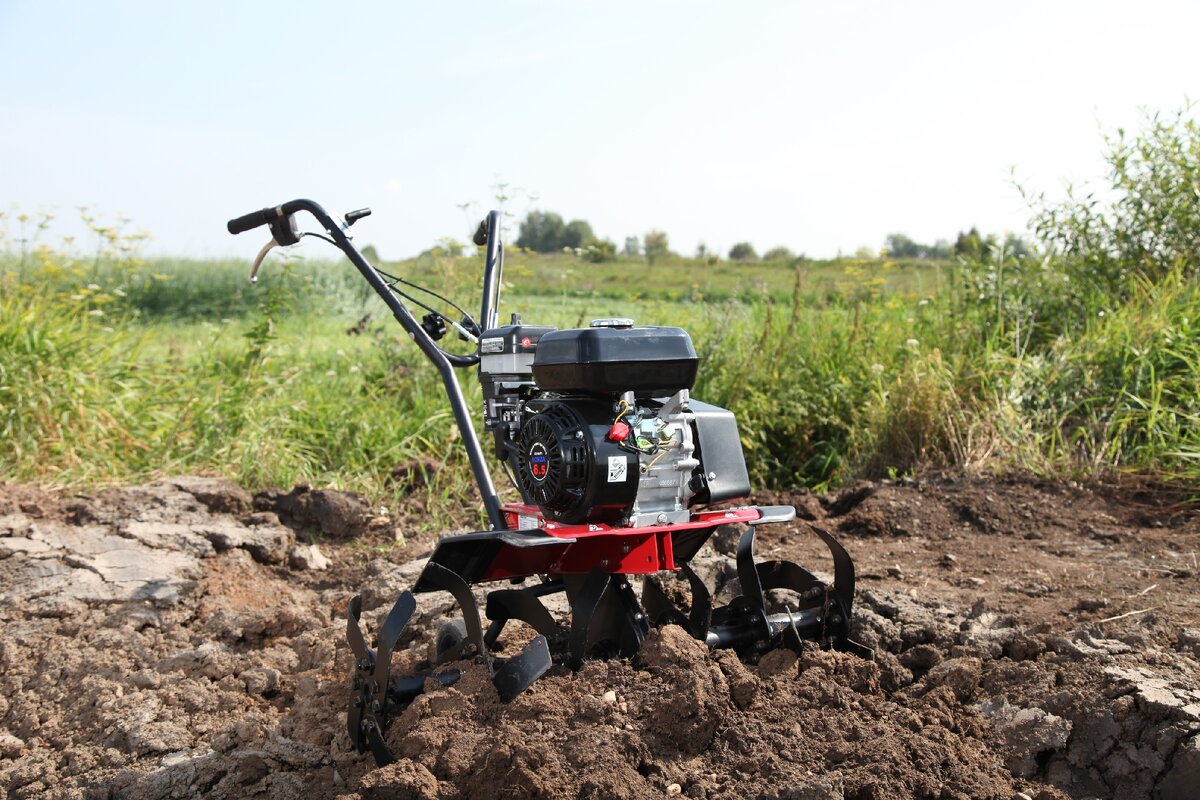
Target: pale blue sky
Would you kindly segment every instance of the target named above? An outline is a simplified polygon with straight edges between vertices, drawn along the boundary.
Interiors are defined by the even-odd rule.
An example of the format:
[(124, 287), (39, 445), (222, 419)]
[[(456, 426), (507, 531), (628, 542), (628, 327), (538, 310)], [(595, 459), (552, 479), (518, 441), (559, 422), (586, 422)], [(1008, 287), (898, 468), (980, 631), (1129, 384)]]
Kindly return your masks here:
[(1196, 45), (1200, 4), (1179, 2), (1101, 2), (581, 3), (81, 2), (0, 0), (0, 206), (55, 207), (65, 219), (82, 203), (110, 216), (121, 212), (154, 236), (153, 251), (198, 256), (254, 253), (262, 236), (229, 237), (222, 224), (228, 217), (298, 196), (312, 197), (335, 211), (370, 205), (377, 214), (355, 230), (387, 258), (414, 254), (445, 234), (466, 239), (468, 225), (457, 204), (475, 200), (474, 217), (486, 210), (497, 179), (537, 192), (537, 206), (589, 220), (597, 232), (618, 242), (656, 226), (668, 232), (674, 249), (691, 253), (701, 240), (722, 251), (745, 239), (761, 250), (779, 243), (817, 257), (879, 244), (894, 230), (928, 242), (974, 224), (986, 230), (1020, 230), (1028, 216), (1009, 180), (1009, 167), (1026, 183), (1058, 193), (1063, 177), (1081, 181), (1100, 174), (1101, 130), (1136, 123), (1139, 107), (1173, 110), (1200, 90)]

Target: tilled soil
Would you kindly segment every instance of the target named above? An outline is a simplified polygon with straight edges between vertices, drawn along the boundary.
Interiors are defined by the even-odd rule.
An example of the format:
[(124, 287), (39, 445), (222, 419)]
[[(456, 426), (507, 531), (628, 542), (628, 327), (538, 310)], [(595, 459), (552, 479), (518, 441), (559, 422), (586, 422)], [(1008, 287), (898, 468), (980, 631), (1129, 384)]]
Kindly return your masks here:
[[(251, 497), (223, 480), (184, 478), (78, 496), (0, 484), (0, 798), (336, 797), (349, 798), (627, 797), (750, 798), (1191, 798), (1200, 796), (1200, 514), (1160, 490), (1079, 486), (1026, 479), (933, 476), (916, 482), (862, 484), (825, 497), (802, 492), (758, 499), (797, 506), (796, 522), (759, 528), (758, 558), (788, 558), (828, 575), (828, 554), (809, 528), (814, 523), (835, 532), (859, 568), (854, 636), (877, 651), (875, 662), (810, 648), (800, 657), (778, 650), (749, 665), (728, 652), (712, 653), (673, 625), (654, 632), (635, 661), (592, 662), (575, 673), (557, 667), (514, 702), (501, 704), (482, 666), (467, 663), (458, 685), (429, 689), (393, 722), (386, 739), (398, 762), (381, 769), (352, 749), (344, 725), (351, 657), (344, 640), (346, 599), (363, 591), (366, 626), (373, 631), (400, 590), (410, 587), (422, 563), (418, 546), (379, 548), (392, 529), (354, 496), (306, 490)], [(395, 669), (407, 669), (424, 657), (434, 630), (453, 610), (446, 596), (424, 595)], [(724, 598), (736, 591), (733, 531), (720, 533), (693, 562)]]

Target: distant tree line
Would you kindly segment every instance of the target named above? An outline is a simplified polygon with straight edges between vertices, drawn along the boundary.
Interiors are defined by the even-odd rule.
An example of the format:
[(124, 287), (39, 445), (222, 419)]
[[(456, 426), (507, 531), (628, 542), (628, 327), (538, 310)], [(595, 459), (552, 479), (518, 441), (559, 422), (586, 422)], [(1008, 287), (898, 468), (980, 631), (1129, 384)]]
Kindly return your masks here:
[(902, 233), (893, 233), (886, 238), (885, 245), (889, 256), (895, 258), (946, 259), (957, 256), (987, 263), (1002, 249), (1010, 256), (1026, 256), (1031, 250), (1029, 244), (1019, 236), (1008, 232), (1002, 240), (995, 234), (981, 234), (977, 227), (972, 226), (968, 231), (959, 231), (953, 244), (943, 239), (929, 245), (919, 243)]
[(565, 223), (561, 215), (548, 211), (532, 210), (521, 223), (518, 237), (516, 241), (517, 246), (538, 252), (546, 253), (560, 251), (565, 248), (581, 248), (597, 240), (589, 223), (580, 219), (575, 219)]
[[(560, 252), (566, 249), (575, 251), (586, 260), (597, 262), (614, 260), (618, 254), (617, 245), (610, 240), (597, 238), (587, 220), (575, 219), (566, 222), (561, 215), (553, 211), (531, 210), (520, 224), (516, 245), (540, 253)], [(983, 235), (975, 226), (966, 231), (960, 231), (953, 242), (941, 238), (932, 244), (923, 244), (902, 233), (890, 233), (885, 240), (886, 251), (891, 258), (947, 259), (957, 256), (983, 262), (989, 262), (997, 252), (1004, 250), (1008, 255), (1023, 256), (1030, 252), (1030, 246), (1018, 236), (1009, 233), (1002, 239), (993, 234)], [(671, 254), (667, 233), (653, 228), (641, 237), (627, 236), (620, 254), (628, 258), (643, 256), (650, 266)], [(736, 262), (754, 262), (758, 261), (791, 263), (804, 258), (783, 246), (771, 247), (760, 256), (749, 241), (734, 243), (728, 252), (728, 260)], [(695, 259), (712, 264), (719, 261), (721, 255), (702, 243), (697, 246)]]

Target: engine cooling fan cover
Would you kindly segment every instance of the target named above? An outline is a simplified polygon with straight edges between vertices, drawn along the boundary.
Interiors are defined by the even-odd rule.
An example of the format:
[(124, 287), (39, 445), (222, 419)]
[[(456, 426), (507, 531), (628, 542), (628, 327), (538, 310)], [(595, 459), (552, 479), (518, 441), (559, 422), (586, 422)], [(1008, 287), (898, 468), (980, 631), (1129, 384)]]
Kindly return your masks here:
[(527, 500), (537, 505), (548, 519), (572, 524), (586, 522), (614, 522), (625, 516), (636, 498), (638, 483), (638, 457), (605, 439), (612, 415), (609, 403), (582, 398), (546, 401), (530, 407), (537, 411), (522, 424), (518, 442), (518, 473), (522, 492)]

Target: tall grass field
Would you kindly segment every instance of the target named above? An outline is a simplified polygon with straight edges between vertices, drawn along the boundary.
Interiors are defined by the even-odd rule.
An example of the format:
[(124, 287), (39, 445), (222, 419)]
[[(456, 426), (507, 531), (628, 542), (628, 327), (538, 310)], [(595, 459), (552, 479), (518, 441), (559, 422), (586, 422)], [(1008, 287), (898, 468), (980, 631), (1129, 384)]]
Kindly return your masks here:
[[(688, 329), (703, 360), (694, 396), (735, 411), (755, 488), (828, 487), (863, 477), (897, 476), (928, 466), (1082, 474), (1134, 471), (1197, 486), (1200, 475), (1200, 133), (1187, 110), (1170, 119), (1150, 118), (1140, 132), (1108, 141), (1112, 203), (1029, 198), (1040, 249), (1016, 256), (1000, 247), (947, 261), (872, 259), (744, 263), (625, 258), (594, 265), (569, 254), (507, 253), (502, 315), (518, 310), (526, 322), (571, 328), (608, 315)], [(431, 521), (474, 502), (466, 461), (436, 374), (346, 261), (269, 260), (256, 287), (248, 285), (246, 263), (138, 258), (138, 242), (96, 223), (97, 246), (82, 253), (38, 243), (51, 221), (10, 212), (0, 223), (0, 477), (68, 486), (94, 485), (187, 471), (226, 475), (254, 488), (304, 482), (358, 489), (386, 505), (418, 499)], [(482, 265), (478, 256), (429, 255), (383, 267), (477, 308)], [(474, 374), (461, 371), (469, 403), (481, 402)], [(416, 483), (412, 464), (425, 465)]]

